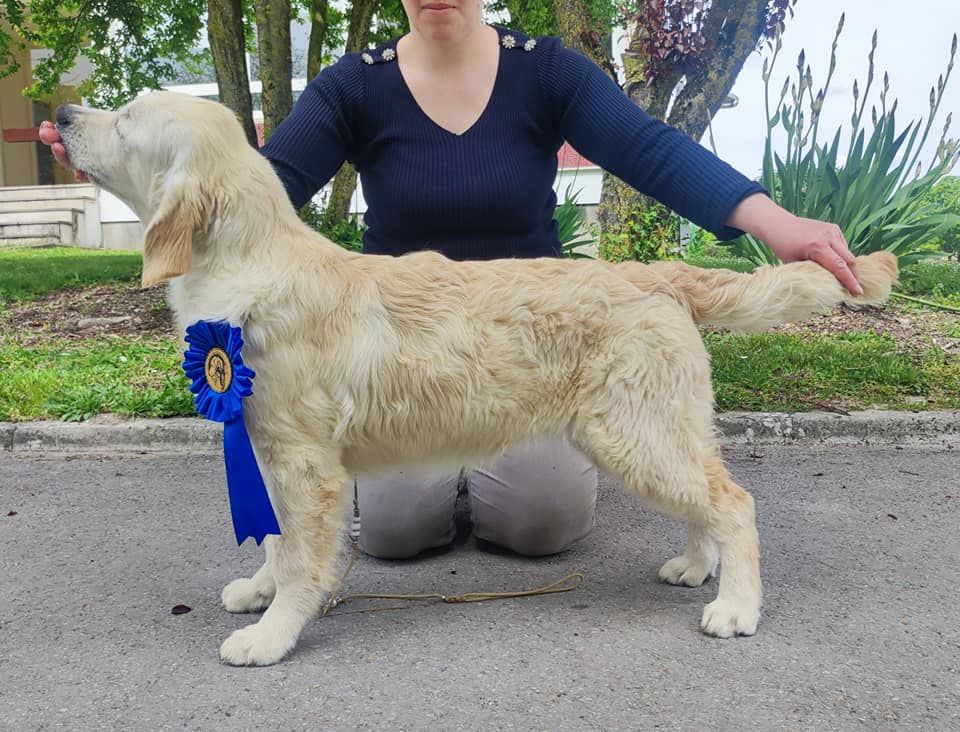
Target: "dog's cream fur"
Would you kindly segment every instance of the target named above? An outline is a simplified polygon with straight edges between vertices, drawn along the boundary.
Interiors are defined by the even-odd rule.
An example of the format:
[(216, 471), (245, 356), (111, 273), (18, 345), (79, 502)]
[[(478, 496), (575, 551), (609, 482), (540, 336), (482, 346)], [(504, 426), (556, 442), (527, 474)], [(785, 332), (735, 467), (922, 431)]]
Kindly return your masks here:
[(245, 360), (259, 374), (245, 408), (248, 426), (284, 535), (266, 539), (266, 563), (253, 577), (228, 584), (221, 598), (230, 612), (266, 610), (259, 622), (234, 632), (221, 646), (221, 658), (229, 664), (271, 664), (289, 652), (333, 583), (350, 475), (412, 464), (444, 462), (453, 466), (487, 458), (515, 443), (544, 434), (566, 434), (598, 464), (654, 506), (689, 523), (685, 553), (665, 563), (659, 575), (669, 583), (699, 586), (722, 564), (718, 597), (703, 611), (702, 630), (717, 637), (754, 634), (760, 614), (761, 592), (753, 501), (726, 473), (715, 438), (709, 360), (695, 323), (759, 330), (840, 302), (879, 303), (886, 298), (897, 272), (895, 257), (880, 253), (858, 260), (864, 295), (853, 300), (829, 273), (812, 263), (786, 265), (747, 275), (701, 270), (677, 263), (645, 265), (555, 260), (520, 260), (456, 263), (428, 251), (397, 258), (351, 254), (301, 224), (270, 164), (249, 146), (231, 112), (215, 103), (163, 92), (139, 98), (116, 113), (72, 107), (61, 134), (73, 164), (130, 205), (146, 223), (143, 282), (146, 286), (170, 278), (170, 299), (180, 328), (198, 320), (225, 320), (244, 328)]

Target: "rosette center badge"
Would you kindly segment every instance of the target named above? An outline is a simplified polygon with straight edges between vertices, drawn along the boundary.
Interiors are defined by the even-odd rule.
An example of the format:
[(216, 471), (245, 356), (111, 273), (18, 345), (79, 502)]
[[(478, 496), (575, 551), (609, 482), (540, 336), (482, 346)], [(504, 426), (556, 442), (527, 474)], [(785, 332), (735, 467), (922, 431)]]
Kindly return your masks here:
[(207, 354), (204, 367), (207, 383), (209, 387), (218, 393), (225, 393), (229, 388), (232, 382), (232, 367), (227, 353), (223, 350), (214, 346)]

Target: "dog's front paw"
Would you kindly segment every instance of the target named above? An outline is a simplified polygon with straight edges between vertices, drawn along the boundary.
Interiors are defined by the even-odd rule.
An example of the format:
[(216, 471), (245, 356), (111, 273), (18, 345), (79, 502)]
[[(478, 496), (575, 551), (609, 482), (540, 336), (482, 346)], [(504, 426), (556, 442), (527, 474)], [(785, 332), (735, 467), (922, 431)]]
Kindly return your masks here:
[(254, 578), (238, 578), (224, 587), (221, 596), (222, 603), (227, 611), (233, 613), (248, 613), (261, 611), (268, 607), (275, 593), (275, 588), (272, 582), (268, 584), (259, 582)]
[(691, 587), (697, 587), (703, 584), (707, 578), (714, 576), (717, 563), (715, 559), (707, 557), (700, 559), (691, 559), (685, 555), (681, 555), (666, 562), (659, 571), (659, 577), (666, 582), (673, 585), (683, 585)]
[(278, 633), (268, 624), (261, 622), (247, 626), (232, 633), (222, 644), (220, 650), (220, 660), (227, 664), (237, 666), (264, 666), (277, 663), (292, 650), (296, 642), (296, 637)]
[(701, 628), (703, 632), (709, 635), (722, 638), (728, 638), (740, 635), (749, 636), (755, 634), (759, 620), (760, 614), (759, 605), (755, 603), (742, 601), (737, 602), (718, 598), (705, 607), (701, 622)]

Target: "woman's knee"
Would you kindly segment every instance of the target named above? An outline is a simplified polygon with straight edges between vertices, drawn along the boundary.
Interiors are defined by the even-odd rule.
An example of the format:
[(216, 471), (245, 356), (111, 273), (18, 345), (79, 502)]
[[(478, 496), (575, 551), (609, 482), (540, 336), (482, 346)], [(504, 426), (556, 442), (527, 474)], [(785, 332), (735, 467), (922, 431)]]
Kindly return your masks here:
[(459, 475), (442, 476), (417, 474), (399, 472), (388, 476), (364, 476), (357, 479), (360, 519), (359, 546), (366, 554), (385, 559), (402, 559), (412, 557), (424, 550), (447, 545), (453, 540), (455, 532), (454, 515), (459, 483)]
[(566, 549), (589, 533), (594, 526), (598, 478), (597, 470), (589, 460), (564, 439), (541, 440), (507, 453), (489, 468), (478, 468), (471, 473), (469, 488), (470, 503), (475, 536), (524, 555), (539, 556), (557, 553)]

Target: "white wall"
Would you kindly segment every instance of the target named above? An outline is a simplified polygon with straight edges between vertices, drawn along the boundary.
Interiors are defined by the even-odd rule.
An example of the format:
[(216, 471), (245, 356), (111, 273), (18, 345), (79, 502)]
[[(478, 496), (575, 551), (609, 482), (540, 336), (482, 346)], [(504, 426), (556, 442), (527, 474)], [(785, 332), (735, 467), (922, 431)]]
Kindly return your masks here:
[(139, 220), (135, 213), (114, 195), (101, 189), (99, 197), (100, 203), (100, 219), (103, 224), (108, 224), (122, 222), (137, 222)]

